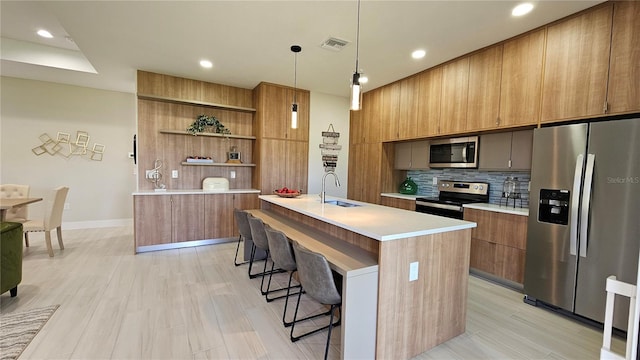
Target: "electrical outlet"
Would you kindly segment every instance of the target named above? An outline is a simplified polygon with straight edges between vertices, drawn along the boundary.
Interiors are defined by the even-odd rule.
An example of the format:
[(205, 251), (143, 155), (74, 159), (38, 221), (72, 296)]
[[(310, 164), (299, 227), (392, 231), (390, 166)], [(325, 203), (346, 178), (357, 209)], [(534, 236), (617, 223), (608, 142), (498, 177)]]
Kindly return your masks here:
[(418, 279), (419, 262), (412, 262), (411, 264), (410, 262), (409, 277), (409, 281), (414, 281)]
[(235, 179), (236, 177), (236, 172), (235, 170), (231, 170), (230, 173), (230, 177), (231, 179)]
[(178, 174), (178, 170), (172, 170), (172, 178), (174, 178), (174, 179), (179, 177)]
[(433, 177), (432, 182), (433, 185), (437, 185), (438, 184), (438, 180), (437, 177)]
[(70, 210), (70, 203), (64, 203), (64, 210)]

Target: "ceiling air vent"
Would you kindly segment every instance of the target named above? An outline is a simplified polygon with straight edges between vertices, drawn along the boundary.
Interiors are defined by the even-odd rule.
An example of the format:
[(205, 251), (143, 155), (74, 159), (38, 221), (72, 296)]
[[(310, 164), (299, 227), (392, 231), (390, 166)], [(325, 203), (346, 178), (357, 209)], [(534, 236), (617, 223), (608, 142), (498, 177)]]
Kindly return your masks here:
[(349, 41), (333, 37), (329, 37), (331, 38), (326, 39), (321, 45), (322, 48), (334, 51), (339, 51), (349, 43)]

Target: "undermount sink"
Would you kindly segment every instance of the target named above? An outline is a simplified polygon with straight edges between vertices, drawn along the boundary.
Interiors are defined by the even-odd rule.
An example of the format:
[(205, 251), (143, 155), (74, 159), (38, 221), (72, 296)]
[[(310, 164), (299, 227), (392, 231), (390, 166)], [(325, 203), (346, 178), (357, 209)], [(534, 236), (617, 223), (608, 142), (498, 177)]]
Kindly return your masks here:
[(325, 204), (338, 205), (336, 206), (347, 207), (358, 207), (362, 206), (362, 205), (346, 202), (338, 200), (327, 200), (326, 199)]

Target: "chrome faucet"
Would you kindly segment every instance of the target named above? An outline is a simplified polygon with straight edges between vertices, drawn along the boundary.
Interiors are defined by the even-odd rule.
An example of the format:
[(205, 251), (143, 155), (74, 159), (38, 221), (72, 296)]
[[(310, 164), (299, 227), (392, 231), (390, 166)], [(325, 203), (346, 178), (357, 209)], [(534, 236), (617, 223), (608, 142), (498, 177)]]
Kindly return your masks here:
[(338, 188), (340, 185), (340, 183), (338, 178), (335, 172), (331, 171), (325, 173), (322, 179), (322, 190), (320, 195), (321, 199), (321, 203), (324, 204), (326, 196), (325, 195), (325, 185), (326, 177), (329, 175), (333, 175), (335, 179), (335, 184)]

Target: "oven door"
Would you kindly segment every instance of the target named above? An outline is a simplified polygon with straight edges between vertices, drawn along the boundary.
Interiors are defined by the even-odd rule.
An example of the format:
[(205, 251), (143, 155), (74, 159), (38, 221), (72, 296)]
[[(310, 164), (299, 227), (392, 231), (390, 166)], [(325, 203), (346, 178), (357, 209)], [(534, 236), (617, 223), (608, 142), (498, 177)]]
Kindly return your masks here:
[(459, 219), (463, 219), (463, 210), (462, 206), (443, 204), (416, 200), (416, 211), (423, 213), (451, 218)]

